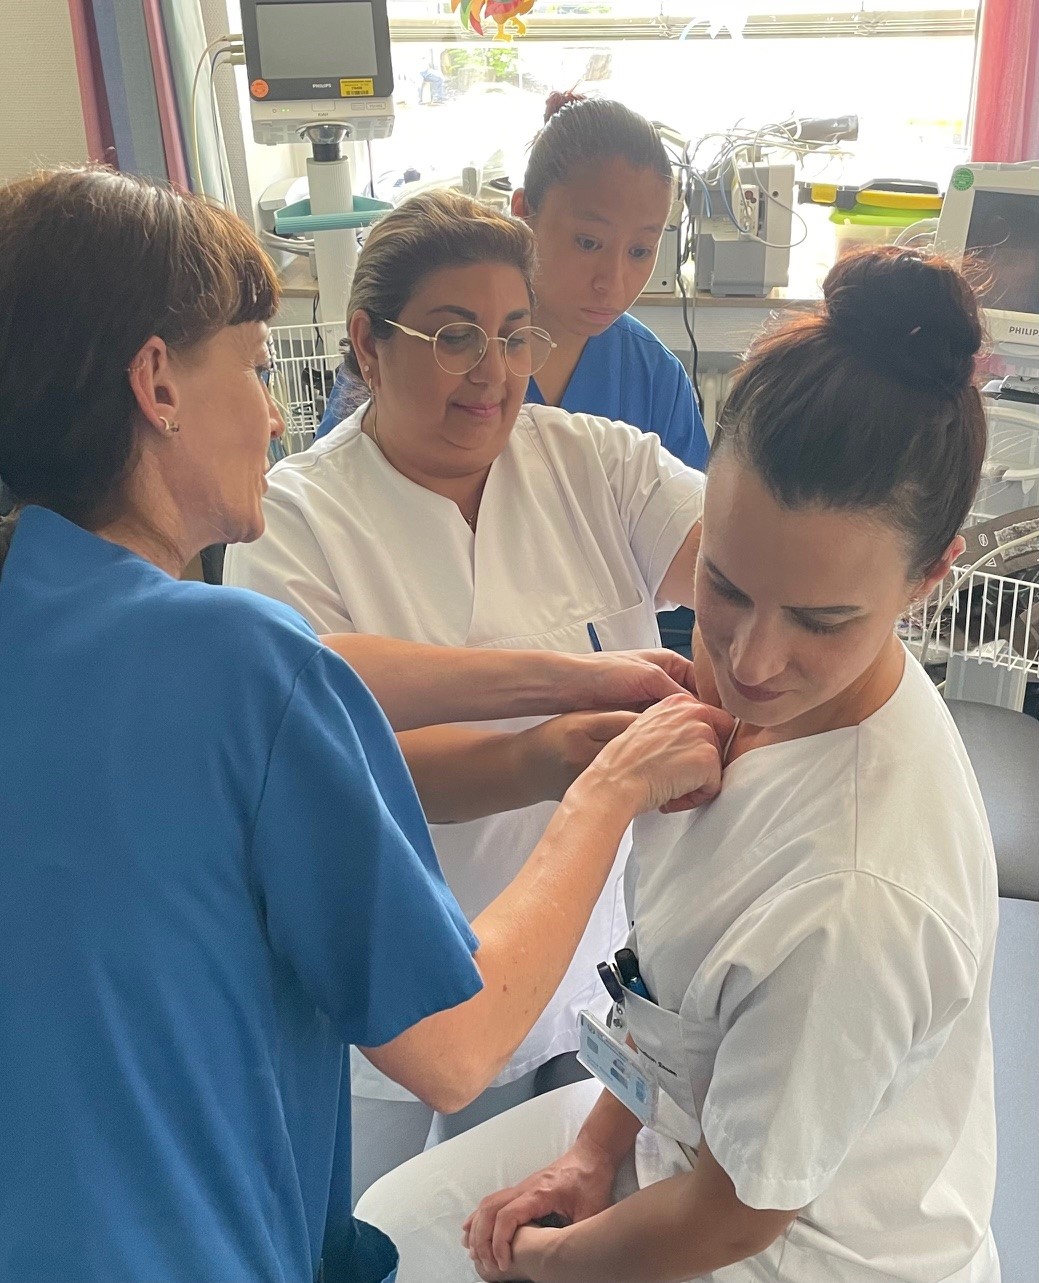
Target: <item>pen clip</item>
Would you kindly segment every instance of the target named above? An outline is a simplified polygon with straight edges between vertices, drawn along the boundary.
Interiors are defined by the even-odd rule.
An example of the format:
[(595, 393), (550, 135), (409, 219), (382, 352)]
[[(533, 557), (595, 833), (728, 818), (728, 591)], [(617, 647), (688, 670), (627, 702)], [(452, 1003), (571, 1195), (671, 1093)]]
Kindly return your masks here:
[(597, 964), (597, 971), (609, 995), (615, 1004), (624, 1005), (624, 994), (622, 986), (612, 966), (604, 961)]

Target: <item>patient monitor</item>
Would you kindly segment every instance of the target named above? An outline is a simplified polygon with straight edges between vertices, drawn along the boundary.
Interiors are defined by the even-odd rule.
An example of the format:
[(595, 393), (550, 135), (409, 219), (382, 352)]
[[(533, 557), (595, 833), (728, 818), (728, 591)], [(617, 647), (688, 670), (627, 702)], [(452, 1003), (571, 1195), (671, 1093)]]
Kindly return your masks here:
[(258, 143), (273, 144), (298, 142), (300, 129), (319, 122), (343, 126), (345, 141), (361, 141), (390, 136), (393, 123), (393, 76), (386, 0), (242, 0), (242, 20), (254, 137)]
[(1039, 160), (1020, 164), (967, 164), (955, 169), (942, 208), (936, 240), (938, 248), (949, 255), (975, 261), (979, 270), (982, 302), (992, 343), (1000, 353), (1023, 364), (1039, 366)]
[(986, 327), (994, 349), (1011, 363), (1012, 372), (984, 386), (988, 437), (987, 455), (973, 509), (975, 518), (992, 518), (1036, 504), (1039, 493), (1039, 161), (1020, 164), (966, 164), (955, 169), (943, 205), (936, 238), (937, 249), (957, 259), (963, 256), (971, 273), (976, 273)]
[(371, 222), (381, 203), (353, 196), (349, 144), (389, 136), (393, 126), (393, 77), (386, 0), (240, 0), (254, 138), (269, 145), (309, 141), (313, 150), (307, 164), (309, 198), (276, 219), (276, 230), (312, 236), (322, 321), (343, 320), (357, 253), (357, 230)]

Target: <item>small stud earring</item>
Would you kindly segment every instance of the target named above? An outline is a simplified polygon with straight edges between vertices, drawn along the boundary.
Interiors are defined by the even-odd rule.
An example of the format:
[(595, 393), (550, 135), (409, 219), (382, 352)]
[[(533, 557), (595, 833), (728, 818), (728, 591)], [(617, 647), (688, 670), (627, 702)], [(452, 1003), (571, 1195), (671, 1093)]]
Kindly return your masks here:
[(171, 435), (179, 433), (180, 429), (179, 423), (169, 420), (160, 415), (160, 421), (166, 434)]

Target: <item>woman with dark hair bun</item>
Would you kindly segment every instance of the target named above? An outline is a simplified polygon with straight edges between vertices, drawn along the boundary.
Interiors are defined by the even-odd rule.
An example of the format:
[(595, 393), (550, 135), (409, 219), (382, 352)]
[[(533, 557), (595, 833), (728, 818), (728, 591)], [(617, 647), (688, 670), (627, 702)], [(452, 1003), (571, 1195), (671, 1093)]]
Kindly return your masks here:
[(606, 1087), (580, 1083), (525, 1105), (415, 1160), (370, 1189), (357, 1210), (401, 1238), (400, 1282), (524, 1279), (537, 1283), (660, 1283), (697, 1278), (724, 1283), (999, 1283), (999, 1264), (989, 1226), (996, 1156), (988, 1001), (997, 925), (997, 879), (991, 839), (975, 775), (943, 699), (895, 634), (896, 619), (942, 580), (965, 545), (959, 534), (980, 477), (986, 424), (973, 372), (982, 337), (976, 301), (965, 279), (946, 262), (890, 248), (844, 259), (829, 273), (820, 309), (785, 322), (754, 344), (723, 411), (709, 462), (696, 588), (698, 686), (736, 718), (718, 798), (695, 814), (645, 817), (635, 825), (636, 888), (630, 958), (618, 954), (613, 1031), (588, 1031), (581, 1045)]

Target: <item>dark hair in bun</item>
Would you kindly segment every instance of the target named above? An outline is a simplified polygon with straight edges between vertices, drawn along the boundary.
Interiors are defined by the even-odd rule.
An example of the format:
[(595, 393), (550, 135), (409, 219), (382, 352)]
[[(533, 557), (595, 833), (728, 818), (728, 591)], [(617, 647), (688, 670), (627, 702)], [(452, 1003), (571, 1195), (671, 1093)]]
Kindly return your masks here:
[(978, 485), (986, 447), (986, 424), (980, 395), (974, 383), (974, 363), (983, 339), (976, 295), (964, 275), (946, 260), (907, 249), (883, 247), (843, 257), (825, 278), (823, 304), (814, 311), (788, 319), (756, 341), (736, 376), (715, 436), (711, 457), (730, 447), (759, 474), (779, 503), (792, 508), (813, 505), (876, 513), (902, 531), (907, 543), (911, 577), (921, 577), (937, 562), (964, 522)]
[(669, 184), (673, 180), (670, 161), (658, 134), (651, 122), (616, 100), (587, 98), (570, 91), (555, 91), (546, 99), (545, 124), (532, 145), (523, 181), (524, 194), (528, 208), (534, 212), (539, 208), (548, 190), (557, 183), (564, 183), (578, 167), (617, 157), (624, 159), (635, 169), (649, 169)]

